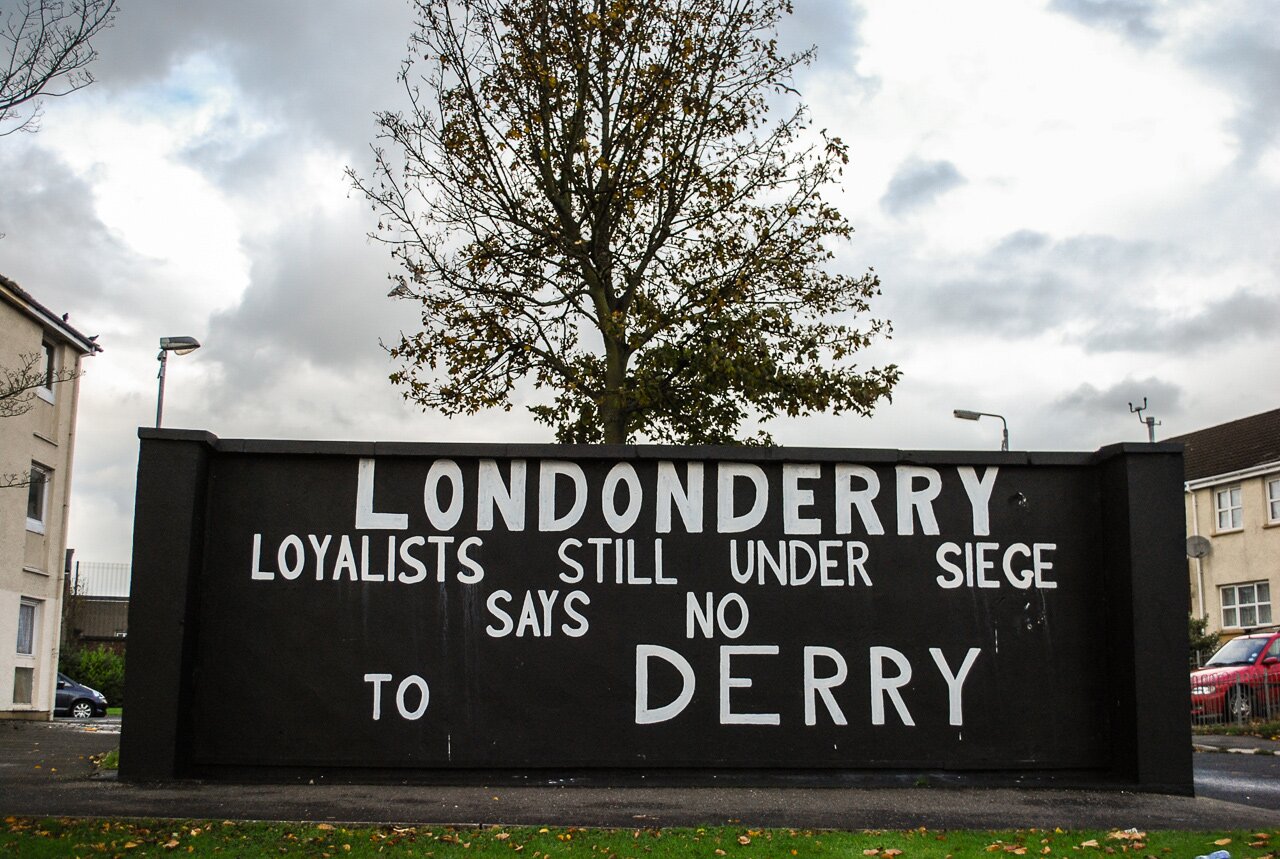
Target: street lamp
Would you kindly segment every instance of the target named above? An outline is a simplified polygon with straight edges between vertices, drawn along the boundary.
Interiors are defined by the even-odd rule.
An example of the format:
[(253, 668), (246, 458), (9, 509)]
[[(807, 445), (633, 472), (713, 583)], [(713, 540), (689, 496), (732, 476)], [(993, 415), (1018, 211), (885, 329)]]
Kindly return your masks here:
[(176, 337), (162, 337), (159, 342), (160, 348), (158, 359), (160, 363), (158, 375), (158, 393), (155, 428), (161, 428), (164, 394), (164, 387), (168, 352), (173, 352), (179, 355), (186, 355), (200, 348), (200, 344), (196, 338), (188, 336), (178, 336)]
[(958, 409), (953, 410), (953, 416), (959, 419), (975, 421), (984, 416), (997, 418), (1001, 420), (1003, 428), (1001, 450), (1008, 451), (1009, 447), (1009, 436), (1007, 422), (1003, 416), (997, 414)]

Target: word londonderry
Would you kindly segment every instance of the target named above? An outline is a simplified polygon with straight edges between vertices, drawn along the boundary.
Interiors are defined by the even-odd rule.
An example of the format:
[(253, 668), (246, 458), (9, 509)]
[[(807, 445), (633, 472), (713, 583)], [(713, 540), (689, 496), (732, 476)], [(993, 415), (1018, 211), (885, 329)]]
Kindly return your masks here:
[[(562, 532), (578, 526), (593, 499), (606, 524), (615, 534), (627, 533), (636, 525), (646, 506), (652, 511), (654, 533), (671, 533), (677, 524), (686, 534), (704, 533), (704, 499), (708, 484), (704, 462), (685, 462), (683, 480), (675, 462), (657, 461), (655, 478), (647, 488), (632, 462), (618, 462), (609, 469), (594, 498), (585, 470), (576, 462), (540, 459), (537, 466), (536, 531)], [(422, 487), (423, 510), (435, 531), (450, 531), (460, 524), (466, 506), (474, 510), (476, 531), (493, 531), (499, 522), (510, 532), (525, 531), (529, 468), (526, 460), (512, 460), (505, 480), (496, 460), (480, 459), (470, 482), (455, 459), (436, 459), (429, 468)], [(874, 503), (883, 490), (878, 472), (863, 464), (835, 463), (831, 470), (832, 508), (819, 511), (815, 502), (815, 486), (823, 477), (823, 466), (810, 463), (781, 464), (781, 516), (784, 534), (855, 533), (855, 517), (863, 534), (882, 535), (886, 529)], [(757, 527), (771, 514), (770, 474), (758, 464), (722, 461), (715, 466), (715, 533), (741, 533)], [(943, 492), (943, 472), (926, 466), (899, 465), (894, 468), (895, 526), (897, 535), (925, 534), (936, 535), (940, 532), (933, 504)], [(375, 459), (359, 461), (354, 525), (357, 530), (409, 530), (409, 513), (374, 510)], [(989, 504), (999, 469), (958, 466), (954, 470), (970, 504), (974, 537), (990, 534)]]

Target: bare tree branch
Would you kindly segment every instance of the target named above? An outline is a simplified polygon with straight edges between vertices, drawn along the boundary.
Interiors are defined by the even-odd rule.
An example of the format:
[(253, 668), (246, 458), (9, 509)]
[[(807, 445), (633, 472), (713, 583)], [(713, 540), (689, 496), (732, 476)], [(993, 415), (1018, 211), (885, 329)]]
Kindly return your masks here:
[(66, 368), (48, 368), (45, 362), (45, 356), (39, 353), (24, 353), (19, 356), (18, 368), (0, 367), (0, 418), (13, 417), (27, 413), (33, 408), (38, 390), (43, 389), (51, 390), (54, 385), (71, 381), (81, 374), (75, 370)]
[(116, 0), (15, 0), (11, 7), (7, 1), (0, 26), (0, 137), (18, 131), (38, 131), (42, 98), (64, 96), (90, 85), (95, 80), (88, 67), (98, 56), (90, 41), (93, 37), (110, 26), (114, 18)]
[[(46, 362), (46, 357), (40, 353), (22, 353), (17, 368), (0, 367), (0, 418), (13, 417), (25, 414), (34, 408), (39, 389), (52, 390), (53, 386), (74, 380), (82, 374), (77, 370), (64, 368), (50, 368)], [(31, 471), (0, 474), (0, 489), (28, 486), (32, 483)]]

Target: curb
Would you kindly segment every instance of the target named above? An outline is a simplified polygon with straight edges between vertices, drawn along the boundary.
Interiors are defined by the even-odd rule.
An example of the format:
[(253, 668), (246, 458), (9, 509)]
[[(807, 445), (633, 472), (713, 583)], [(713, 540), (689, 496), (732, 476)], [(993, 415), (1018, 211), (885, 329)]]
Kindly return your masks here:
[(1193, 743), (1192, 747), (1195, 752), (1218, 753), (1275, 756), (1280, 756), (1280, 750), (1276, 750), (1253, 747), (1221, 747), (1217, 746)]

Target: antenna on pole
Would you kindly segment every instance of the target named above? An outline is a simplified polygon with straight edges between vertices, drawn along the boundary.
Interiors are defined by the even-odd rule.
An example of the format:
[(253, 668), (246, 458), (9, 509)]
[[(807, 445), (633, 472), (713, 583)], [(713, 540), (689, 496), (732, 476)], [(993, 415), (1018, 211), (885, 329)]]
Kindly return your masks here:
[(1130, 413), (1137, 413), (1140, 422), (1147, 427), (1150, 444), (1155, 442), (1155, 427), (1163, 424), (1151, 416), (1143, 417), (1142, 412), (1148, 408), (1147, 398), (1144, 396), (1141, 407), (1135, 407), (1131, 402), (1128, 404)]

